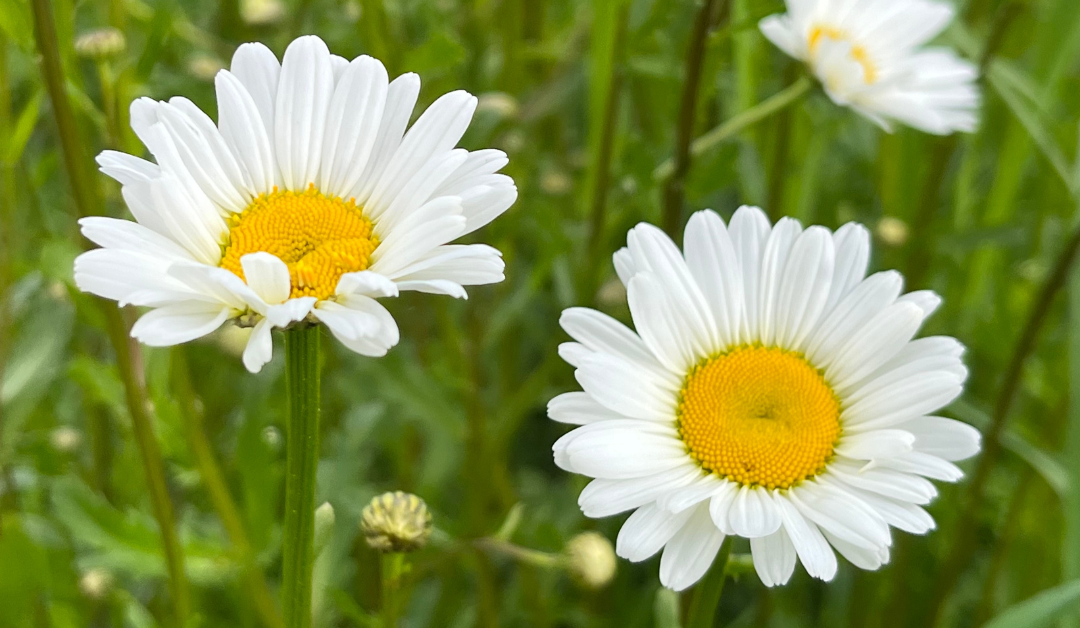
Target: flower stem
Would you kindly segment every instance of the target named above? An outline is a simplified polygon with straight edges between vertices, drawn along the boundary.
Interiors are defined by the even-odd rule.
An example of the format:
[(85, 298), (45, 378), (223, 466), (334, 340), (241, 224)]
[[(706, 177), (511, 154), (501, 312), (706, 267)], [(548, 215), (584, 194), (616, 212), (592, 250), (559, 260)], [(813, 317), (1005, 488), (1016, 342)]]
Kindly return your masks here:
[(286, 625), (290, 628), (309, 628), (311, 624), (312, 577), (314, 558), (314, 528), (315, 488), (318, 454), (320, 393), (319, 346), (320, 330), (318, 326), (309, 326), (285, 332), (286, 380), (289, 408), (286, 432), (286, 467), (285, 512), (283, 531), (283, 562), (282, 605)]
[(689, 610), (686, 623), (686, 628), (710, 628), (714, 626), (715, 615), (727, 577), (728, 565), (731, 549), (731, 537), (726, 537), (713, 566), (697, 586)]
[(405, 554), (398, 552), (389, 552), (381, 555), (381, 581), (382, 603), (382, 615), (384, 628), (397, 628), (398, 612), (400, 586), (405, 564)]
[(685, 178), (690, 168), (691, 142), (697, 116), (699, 89), (704, 63), (707, 36), (717, 24), (725, 0), (705, 0), (697, 15), (687, 46), (675, 150), (671, 176), (667, 177), (663, 191), (662, 228), (674, 238), (681, 222)]
[[(743, 130), (779, 111), (798, 100), (810, 91), (813, 84), (809, 77), (804, 76), (793, 84), (776, 94), (730, 118), (693, 141), (690, 147), (690, 156), (698, 156), (738, 134)], [(653, 175), (655, 180), (662, 181), (673, 175), (675, 168), (674, 159), (668, 159), (655, 169)]]

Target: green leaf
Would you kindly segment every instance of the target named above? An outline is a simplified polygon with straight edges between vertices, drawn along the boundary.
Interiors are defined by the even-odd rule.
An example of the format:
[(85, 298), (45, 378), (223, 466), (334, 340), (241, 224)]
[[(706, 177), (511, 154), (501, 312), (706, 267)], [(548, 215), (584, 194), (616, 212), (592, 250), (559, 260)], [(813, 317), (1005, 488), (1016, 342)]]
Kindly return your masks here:
[(1080, 599), (1080, 578), (1043, 591), (1021, 602), (1010, 607), (984, 625), (984, 628), (1042, 628), (1049, 625), (1050, 621), (1072, 608)]
[(6, 37), (12, 41), (21, 49), (26, 52), (32, 52), (34, 45), (32, 21), (28, 3), (21, 0), (8, 0), (0, 4), (0, 29)]
[(409, 51), (405, 58), (404, 66), (422, 75), (426, 75), (451, 69), (465, 60), (466, 54), (465, 48), (456, 38), (452, 38), (442, 31), (428, 38), (422, 45)]
[(6, 164), (12, 165), (19, 161), (25, 149), (27, 143), (36, 125), (39, 115), (44, 96), (44, 89), (38, 89), (24, 107), (17, 120), (4, 150), (4, 160)]

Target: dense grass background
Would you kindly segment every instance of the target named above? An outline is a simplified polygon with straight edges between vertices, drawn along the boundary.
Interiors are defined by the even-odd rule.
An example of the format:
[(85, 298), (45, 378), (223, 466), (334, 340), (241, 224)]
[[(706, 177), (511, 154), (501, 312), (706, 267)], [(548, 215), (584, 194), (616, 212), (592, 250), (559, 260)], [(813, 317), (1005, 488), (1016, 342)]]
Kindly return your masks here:
[[(141, 367), (198, 616), (207, 627), (262, 626), (252, 577), (275, 589), (279, 577), (284, 413), (282, 353), (256, 377), (244, 372), (232, 332), (172, 350), (140, 350), (130, 371), (108, 343), (106, 310), (72, 285), (72, 259), (83, 248), (63, 147), (84, 145), (78, 161), (91, 187), (86, 211), (126, 217), (116, 184), (91, 171), (90, 155), (108, 146), (143, 154), (126, 125), (126, 106), (134, 97), (186, 95), (214, 116), (213, 75), (241, 41), (262, 40), (279, 54), (295, 35), (315, 32), (340, 55), (373, 54), (397, 74), (415, 70), (423, 78), (422, 105), (451, 89), (467, 88), (482, 102), (464, 146), (503, 148), (521, 195), (515, 207), (475, 237), (502, 249), (508, 265), (504, 284), (471, 290), (468, 302), (413, 293), (387, 303), (402, 328), (402, 342), (384, 360), (365, 359), (327, 341), (318, 500), (332, 503), (338, 523), (316, 566), (316, 625), (365, 626), (379, 607), (379, 560), (358, 535), (359, 510), (379, 491), (403, 488), (427, 499), (439, 533), (413, 560), (406, 626), (675, 627), (680, 600), (658, 588), (656, 559), (636, 566), (621, 561), (615, 581), (601, 591), (585, 591), (561, 569), (535, 566), (473, 542), (496, 533), (520, 546), (557, 554), (574, 534), (592, 528), (613, 539), (622, 518), (587, 521), (575, 505), (584, 481), (555, 469), (549, 447), (565, 428), (545, 419), (546, 400), (575, 386), (571, 370), (556, 357), (561, 308), (591, 304), (627, 321), (628, 311), (609, 261), (630, 226), (643, 220), (680, 226), (691, 211), (710, 206), (727, 217), (742, 202), (832, 228), (856, 219), (876, 231), (873, 269), (899, 268), (911, 289), (933, 287), (946, 301), (924, 332), (955, 335), (969, 347), (970, 386), (947, 413), (984, 429), (987, 452), (963, 465), (970, 478), (945, 488), (931, 510), (940, 528), (924, 539), (896, 534), (892, 564), (873, 574), (843, 564), (834, 583), (814, 582), (799, 569), (789, 586), (768, 591), (751, 572), (727, 586), (716, 625), (789, 627), (980, 626), (1080, 626), (1080, 293), (1080, 271), (1071, 270), (1080, 176), (1076, 151), (1080, 105), (1080, 11), (1075, 0), (969, 0), (958, 4), (959, 19), (941, 39), (984, 67), (985, 104), (979, 133), (940, 139), (904, 129), (890, 135), (827, 100), (819, 89), (694, 157), (685, 173), (666, 184), (655, 172), (677, 149), (679, 128), (695, 138), (796, 82), (803, 71), (757, 33), (756, 20), (784, 8), (779, 0), (721, 0), (698, 55), (687, 55), (702, 8), (684, 0), (292, 0), (284, 4), (263, 0), (39, 0), (55, 17), (67, 93), (81, 137), (62, 138), (39, 65), (29, 0), (0, 2), (0, 223), (0, 351), (4, 367), (0, 398), (0, 627), (174, 626), (161, 545), (135, 440), (124, 378)], [(127, 49), (105, 61), (75, 56), (75, 37), (110, 24), (124, 33)], [(681, 114), (685, 75), (698, 64), (697, 106)], [(1002, 611), (1054, 586), (1058, 588), (1003, 616)], [(257, 567), (251, 570), (237, 532), (249, 543)]]

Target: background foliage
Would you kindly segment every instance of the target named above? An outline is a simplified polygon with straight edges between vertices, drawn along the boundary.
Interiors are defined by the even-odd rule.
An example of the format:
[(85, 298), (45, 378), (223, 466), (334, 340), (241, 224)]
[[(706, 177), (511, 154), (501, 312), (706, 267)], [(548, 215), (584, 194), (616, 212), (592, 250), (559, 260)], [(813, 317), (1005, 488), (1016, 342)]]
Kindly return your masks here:
[[(401, 325), (403, 342), (382, 360), (363, 359), (328, 341), (318, 500), (333, 504), (338, 522), (316, 566), (315, 606), (318, 626), (365, 626), (379, 606), (378, 559), (358, 534), (359, 511), (376, 492), (402, 488), (428, 500), (439, 532), (413, 562), (407, 626), (677, 627), (679, 599), (658, 589), (656, 561), (620, 565), (614, 582), (597, 592), (578, 587), (564, 570), (533, 565), (473, 540), (497, 534), (522, 547), (558, 554), (574, 533), (593, 528), (613, 539), (622, 518), (586, 521), (575, 505), (584, 481), (555, 469), (549, 447), (565, 428), (546, 420), (544, 405), (555, 394), (575, 387), (571, 370), (556, 357), (559, 311), (588, 303), (627, 321), (629, 316), (608, 258), (637, 221), (660, 223), (664, 184), (655, 170), (672, 156), (680, 123), (696, 137), (795, 82), (802, 71), (756, 32), (757, 19), (784, 8), (779, 0), (724, 1), (704, 43), (697, 105), (690, 117), (679, 115), (688, 44), (700, 7), (682, 0), (291, 0), (59, 0), (52, 2), (68, 92), (86, 146), (143, 152), (126, 126), (126, 106), (133, 97), (186, 95), (214, 115), (213, 76), (241, 41), (262, 40), (279, 54), (295, 35), (315, 32), (343, 57), (372, 53), (394, 74), (413, 70), (423, 77), (422, 105), (457, 87), (480, 95), (480, 108), (463, 145), (505, 149), (521, 196), (515, 207), (476, 237), (505, 252), (507, 281), (472, 291), (468, 302), (411, 293), (387, 304)], [(989, 431), (988, 453), (963, 467), (985, 466), (983, 480), (943, 488), (931, 510), (940, 527), (925, 539), (896, 534), (892, 564), (873, 574), (844, 565), (833, 583), (814, 582), (799, 569), (790, 585), (769, 591), (750, 573), (726, 588), (717, 625), (786, 627), (975, 626), (1080, 626), (1080, 274), (1057, 262), (1076, 245), (1080, 160), (1075, 159), (1080, 108), (1080, 13), (1074, 0), (967, 0), (942, 40), (984, 67), (985, 104), (979, 133), (943, 139), (904, 129), (890, 135), (832, 103), (818, 90), (693, 158), (677, 220), (708, 206), (727, 216), (742, 202), (832, 228), (856, 219), (876, 230), (873, 269), (900, 268), (911, 289), (933, 287), (946, 301), (925, 332), (955, 335), (969, 347), (970, 387), (948, 413)], [(72, 259), (82, 248), (52, 104), (43, 86), (28, 0), (0, 2), (0, 197), (3, 379), (0, 388), (0, 627), (171, 626), (164, 563), (118, 367), (98, 304), (72, 285)], [(273, 588), (279, 575), (284, 413), (282, 353), (256, 377), (244, 372), (234, 331), (183, 348), (142, 351), (153, 419), (199, 615), (205, 626), (262, 626), (240, 551), (205, 470), (208, 460), (219, 467), (260, 572)], [(75, 36), (107, 26), (121, 30), (127, 49), (103, 61), (75, 55)], [(126, 215), (114, 183), (95, 175), (107, 215)], [(1035, 342), (1030, 357), (1016, 351), (1026, 328)], [(1002, 397), (1011, 378), (1020, 385), (1011, 406)], [(1064, 288), (1040, 301), (1046, 283)]]

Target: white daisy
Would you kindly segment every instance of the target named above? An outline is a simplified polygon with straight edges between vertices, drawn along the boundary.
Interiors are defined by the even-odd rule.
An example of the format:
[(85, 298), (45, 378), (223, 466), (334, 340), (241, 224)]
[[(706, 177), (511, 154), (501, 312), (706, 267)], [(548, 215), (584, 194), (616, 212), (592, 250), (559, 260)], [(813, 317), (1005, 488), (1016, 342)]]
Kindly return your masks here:
[(498, 250), (482, 244), (452, 245), (448, 243), (487, 224), (514, 203), (517, 193), (513, 180), (498, 172), (508, 161), (499, 150), (466, 151), (455, 147), (470, 123), (477, 99), (462, 90), (438, 98), (406, 132), (421, 84), (415, 73), (389, 80), (382, 63), (365, 55), (350, 61), (331, 54), (321, 39), (310, 35), (291, 42), (281, 62), (262, 44), (245, 44), (236, 51), (230, 69), (217, 74), (218, 125), (185, 97), (159, 102), (144, 98), (131, 104), (132, 127), (158, 163), (107, 150), (97, 158), (103, 172), (121, 182), (124, 200), (137, 222), (98, 217), (81, 220), (84, 236), (103, 247), (78, 256), (74, 276), (80, 289), (125, 304), (154, 308), (134, 325), (131, 335), (151, 346), (174, 345), (206, 335), (230, 319), (254, 328), (242, 359), (249, 370), (258, 371), (272, 356), (271, 330), (301, 321), (322, 322), (347, 348), (368, 356), (383, 356), (400, 338), (394, 319), (375, 299), (413, 290), (466, 298), (465, 286), (502, 281), (504, 265)]
[(888, 131), (891, 119), (930, 133), (944, 135), (957, 131), (973, 131), (976, 126), (980, 95), (975, 82), (979, 76), (976, 67), (946, 48), (921, 48), (924, 44), (942, 31), (955, 15), (951, 6), (928, 0), (786, 0), (788, 13), (766, 17), (760, 24), (761, 32), (788, 55), (806, 63), (835, 103), (853, 108)]
[(979, 433), (963, 423), (929, 415), (959, 396), (966, 376), (961, 344), (951, 337), (913, 338), (924, 319), (941, 303), (937, 295), (925, 290), (901, 295), (902, 277), (892, 270), (865, 277), (870, 240), (866, 228), (852, 222), (833, 233), (819, 225), (805, 229), (788, 217), (772, 226), (759, 208), (742, 207), (727, 226), (713, 211), (697, 212), (686, 225), (684, 254), (657, 228), (644, 223), (628, 232), (628, 246), (614, 255), (637, 332), (592, 309), (570, 308), (562, 316), (561, 325), (576, 341), (560, 345), (560, 355), (574, 367), (583, 392), (563, 393), (548, 404), (549, 416), (559, 422), (580, 425), (554, 444), (555, 462), (563, 469), (595, 478), (583, 491), (578, 502), (587, 517), (603, 517), (634, 509), (618, 534), (617, 554), (632, 561), (643, 561), (663, 549), (659, 575), (664, 585), (679, 591), (696, 582), (706, 571), (727, 535), (748, 537), (758, 575), (769, 587), (788, 582), (798, 557), (810, 575), (829, 581), (838, 569), (833, 547), (859, 568), (874, 569), (889, 561), (890, 526), (919, 535), (935, 526), (923, 508), (937, 495), (928, 478), (956, 482), (963, 474), (950, 462), (974, 455), (979, 450)]

